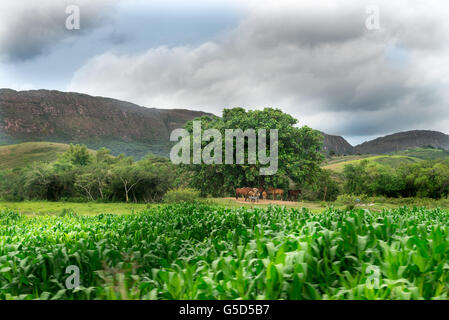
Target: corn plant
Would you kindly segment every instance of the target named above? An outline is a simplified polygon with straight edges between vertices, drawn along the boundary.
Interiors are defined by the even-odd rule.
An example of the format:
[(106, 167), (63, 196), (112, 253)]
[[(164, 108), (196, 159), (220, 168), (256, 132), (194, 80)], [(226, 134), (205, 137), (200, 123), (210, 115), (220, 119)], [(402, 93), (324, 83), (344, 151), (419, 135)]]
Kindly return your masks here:
[[(407, 208), (377, 212), (365, 210), (343, 210), (329, 209), (317, 215), (306, 210), (273, 206), (266, 208), (226, 208), (207, 204), (181, 203), (150, 208), (145, 211), (128, 215), (101, 214), (96, 216), (79, 216), (72, 212), (58, 216), (27, 217), (9, 210), (0, 212), (0, 299), (447, 299), (449, 287), (449, 213), (441, 209)], [(66, 284), (68, 266), (79, 267), (80, 286), (69, 289)]]

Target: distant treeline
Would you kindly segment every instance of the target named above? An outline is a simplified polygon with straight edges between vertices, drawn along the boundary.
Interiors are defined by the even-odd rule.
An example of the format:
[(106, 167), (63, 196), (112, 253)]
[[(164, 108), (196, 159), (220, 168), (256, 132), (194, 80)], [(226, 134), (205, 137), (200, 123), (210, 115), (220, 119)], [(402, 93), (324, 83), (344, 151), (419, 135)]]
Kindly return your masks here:
[[(71, 145), (67, 151), (59, 156), (57, 160), (51, 163), (36, 162), (25, 167), (0, 171), (0, 199), (9, 201), (38, 200), (61, 201), (91, 201), (110, 202), (114, 201), (135, 202), (160, 202), (168, 191), (172, 189), (191, 187), (200, 190), (203, 196), (229, 196), (233, 193), (217, 186), (211, 189), (211, 183), (200, 179), (200, 175), (188, 166), (175, 166), (167, 158), (149, 154), (138, 162), (129, 157), (111, 155), (109, 150), (102, 148), (94, 153), (89, 151), (85, 145)], [(327, 170), (321, 169), (314, 180), (301, 186), (301, 199), (319, 201), (333, 201), (341, 194), (394, 197), (445, 198), (449, 196), (449, 158), (436, 160), (421, 161), (414, 163), (401, 165), (395, 168), (363, 160), (356, 164), (347, 164), (340, 175)]]
[(377, 165), (364, 160), (357, 164), (350, 164), (345, 166), (342, 174), (344, 181), (344, 193), (359, 195), (364, 194), (370, 196), (403, 197), (421, 197), (438, 199), (447, 197), (449, 193), (449, 158), (445, 159), (422, 161), (409, 164), (403, 164), (397, 168)]
[(16, 201), (37, 199), (55, 201), (65, 200), (94, 201), (116, 201), (153, 202), (160, 201), (165, 193), (172, 188), (180, 177), (176, 167), (167, 158), (150, 155), (137, 162), (131, 158), (121, 155), (116, 157), (111, 155), (109, 150), (103, 148), (91, 154), (85, 145), (71, 145), (67, 151), (58, 157), (57, 161), (50, 163), (36, 162), (26, 167), (12, 170), (0, 171), (0, 196), (3, 200)]
[[(195, 171), (191, 171), (191, 166), (178, 166), (173, 164), (166, 158), (149, 154), (141, 160), (137, 161), (123, 155), (113, 156), (108, 149), (103, 148), (93, 153), (84, 145), (70, 145), (69, 149), (60, 155), (56, 161), (50, 163), (44, 162), (34, 162), (25, 167), (0, 171), (0, 199), (8, 201), (39, 200), (58, 201), (139, 202), (161, 202), (168, 190), (177, 189), (177, 193), (186, 193), (179, 197), (188, 198), (191, 191), (183, 188), (191, 187), (200, 190), (203, 196), (234, 196), (233, 190), (227, 191), (219, 186), (210, 187), (210, 181), (200, 181)], [(302, 189), (303, 193), (302, 197), (309, 200), (335, 200), (339, 193), (339, 185), (330, 177), (330, 171), (320, 170), (316, 180)]]

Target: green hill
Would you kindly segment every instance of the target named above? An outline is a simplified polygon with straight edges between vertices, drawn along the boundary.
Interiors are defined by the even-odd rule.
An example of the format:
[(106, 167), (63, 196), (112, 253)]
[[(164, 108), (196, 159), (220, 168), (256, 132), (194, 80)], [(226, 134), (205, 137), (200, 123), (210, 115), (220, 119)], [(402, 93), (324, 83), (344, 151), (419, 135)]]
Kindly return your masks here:
[(0, 146), (0, 170), (7, 169), (12, 169), (25, 166), (33, 162), (38, 161), (50, 162), (56, 160), (57, 156), (65, 151), (69, 148), (68, 144), (48, 142), (29, 142), (25, 143), (4, 146)]
[(412, 149), (400, 151), (393, 153), (393, 155), (399, 155), (408, 156), (421, 159), (424, 160), (433, 160), (445, 158), (449, 156), (449, 150), (447, 150), (436, 148), (414, 148), (416, 149)]
[[(334, 163), (328, 163), (323, 166), (324, 169), (331, 170), (337, 172), (342, 172), (345, 165), (352, 164), (357, 164), (363, 160), (367, 160), (376, 164), (385, 166), (389, 166), (395, 168), (399, 167), (402, 163), (409, 163), (421, 161), (421, 159), (414, 157), (402, 155), (376, 155), (374, 156), (359, 156), (357, 159), (357, 156), (350, 156), (344, 157), (347, 159), (342, 159), (342, 161), (332, 162)], [(338, 158), (343, 158), (342, 156)]]
[(354, 155), (333, 157), (327, 160), (323, 167), (325, 169), (331, 170), (335, 172), (342, 172), (345, 165), (358, 163), (364, 159), (377, 164), (396, 168), (405, 163), (410, 163), (425, 160), (435, 160), (449, 157), (449, 151), (447, 150), (436, 148), (416, 148), (412, 149), (400, 151), (385, 155)]

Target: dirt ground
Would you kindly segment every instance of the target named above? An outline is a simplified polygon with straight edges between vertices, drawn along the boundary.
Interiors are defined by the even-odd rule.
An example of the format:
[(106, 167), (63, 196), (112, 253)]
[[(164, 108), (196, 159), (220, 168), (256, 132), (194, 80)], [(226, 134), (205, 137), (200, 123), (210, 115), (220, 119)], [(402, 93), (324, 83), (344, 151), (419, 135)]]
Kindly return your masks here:
[(275, 200), (267, 199), (268, 200), (259, 199), (257, 202), (245, 201), (243, 197), (236, 200), (235, 197), (228, 197), (223, 199), (232, 200), (237, 203), (248, 204), (259, 204), (263, 205), (263, 204), (267, 205), (267, 204), (286, 205), (298, 205), (298, 202), (290, 201), (279, 200)]

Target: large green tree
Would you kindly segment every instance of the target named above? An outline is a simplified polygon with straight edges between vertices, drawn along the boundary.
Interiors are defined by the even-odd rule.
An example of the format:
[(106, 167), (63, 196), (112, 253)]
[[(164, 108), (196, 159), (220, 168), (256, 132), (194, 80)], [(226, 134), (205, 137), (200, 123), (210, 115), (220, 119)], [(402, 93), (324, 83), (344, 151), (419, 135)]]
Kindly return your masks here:
[[(191, 164), (182, 166), (190, 173), (192, 187), (200, 189), (203, 194), (221, 195), (233, 193), (233, 188), (247, 186), (288, 188), (292, 181), (299, 187), (316, 179), (323, 159), (322, 151), (322, 135), (317, 131), (306, 126), (300, 127), (296, 126), (297, 120), (290, 115), (285, 113), (278, 109), (268, 108), (261, 110), (247, 111), (242, 108), (224, 109), (222, 117), (200, 117), (202, 130), (213, 129), (220, 131), (222, 138), (222, 164)], [(240, 129), (244, 131), (248, 129), (253, 129), (257, 131), (261, 129), (267, 129), (267, 135), (266, 141), (268, 153), (270, 148), (270, 129), (278, 129), (278, 169), (275, 175), (260, 175), (260, 168), (264, 168), (268, 165), (261, 164), (258, 158), (256, 164), (248, 164), (248, 155), (245, 151), (245, 164), (225, 164), (225, 129)], [(187, 123), (186, 129), (193, 134), (193, 121)], [(202, 142), (203, 149), (212, 142), (213, 138), (211, 140)], [(248, 141), (245, 137), (245, 149), (247, 151)], [(233, 146), (235, 155), (236, 142)]]

